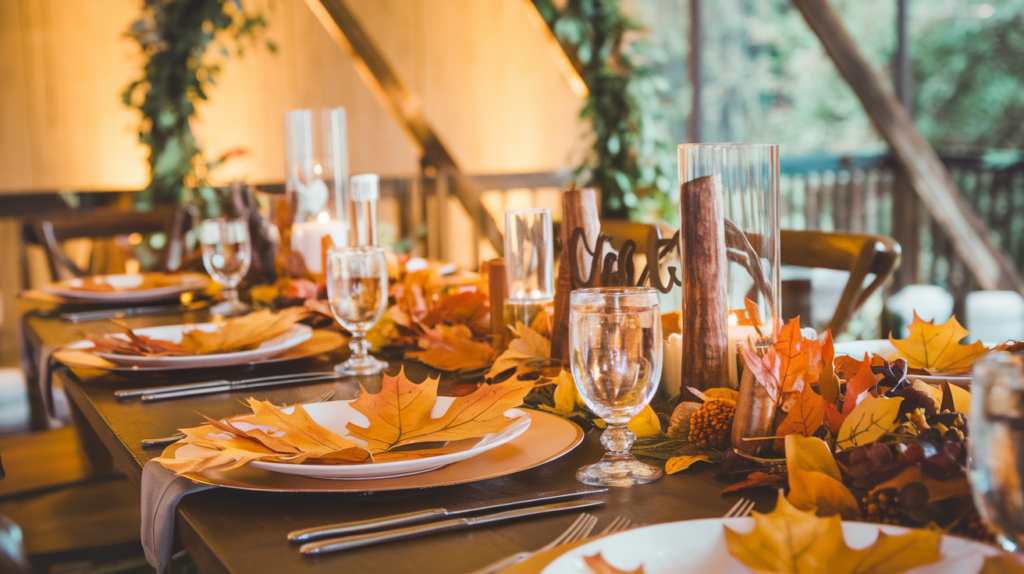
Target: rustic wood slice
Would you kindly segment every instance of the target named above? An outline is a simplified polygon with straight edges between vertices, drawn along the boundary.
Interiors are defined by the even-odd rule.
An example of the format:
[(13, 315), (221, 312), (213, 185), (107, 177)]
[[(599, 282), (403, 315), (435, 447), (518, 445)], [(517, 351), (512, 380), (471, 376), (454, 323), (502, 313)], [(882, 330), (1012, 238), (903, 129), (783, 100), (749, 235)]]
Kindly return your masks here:
[(680, 197), (681, 219), (681, 259), (684, 272), (684, 290), (682, 316), (683, 343), (682, 364), (683, 387), (692, 386), (700, 390), (726, 386), (728, 381), (727, 300), (727, 259), (725, 243), (723, 196), (720, 176), (704, 176), (682, 184)]

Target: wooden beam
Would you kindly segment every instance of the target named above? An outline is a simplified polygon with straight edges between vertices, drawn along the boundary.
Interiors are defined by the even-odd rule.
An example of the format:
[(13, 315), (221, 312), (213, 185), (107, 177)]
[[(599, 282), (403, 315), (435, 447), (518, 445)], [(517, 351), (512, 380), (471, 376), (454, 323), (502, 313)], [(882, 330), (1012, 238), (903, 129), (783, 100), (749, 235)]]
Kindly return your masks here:
[(522, 0), (527, 17), (540, 35), (555, 64), (575, 95), (581, 99), (587, 97), (589, 93), (587, 86), (579, 72), (573, 64), (532, 0)]
[(984, 224), (964, 198), (934, 151), (916, 128), (910, 117), (892, 92), (886, 88), (857, 47), (828, 0), (792, 0), (817, 35), (839, 70), (856, 94), (878, 130), (888, 143), (915, 191), (931, 214), (946, 232), (957, 253), (967, 266), (983, 289), (1010, 289), (1024, 293), (1024, 285), (1013, 264), (990, 237)]
[(418, 147), (425, 164), (433, 166), (448, 175), (455, 194), (499, 255), (503, 253), (504, 242), (502, 235), (490, 214), (482, 205), (477, 191), (470, 181), (461, 171), (457, 164), (427, 120), (420, 101), (401, 81), (343, 0), (306, 0), (308, 6), (331, 36), (351, 58), (357, 71), (378, 100)]

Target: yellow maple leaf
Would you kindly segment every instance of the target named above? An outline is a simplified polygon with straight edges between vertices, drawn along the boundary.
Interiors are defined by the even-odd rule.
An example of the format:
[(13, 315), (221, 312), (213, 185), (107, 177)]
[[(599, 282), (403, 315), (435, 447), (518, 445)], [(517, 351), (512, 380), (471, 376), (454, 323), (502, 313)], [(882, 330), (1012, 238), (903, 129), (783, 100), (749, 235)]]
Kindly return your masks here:
[(843, 537), (842, 524), (839, 516), (818, 517), (812, 512), (802, 511), (792, 505), (780, 493), (775, 510), (767, 514), (753, 512), (755, 527), (751, 533), (741, 534), (725, 526), (726, 543), (730, 554), (752, 569), (763, 572), (853, 574), (898, 574), (919, 566), (936, 562), (942, 558), (939, 549), (941, 538), (939, 533), (927, 530), (915, 530), (900, 536), (888, 536), (881, 532), (876, 542), (867, 548), (854, 550), (847, 545)]
[(673, 474), (680, 471), (685, 470), (697, 462), (711, 462), (711, 458), (706, 455), (681, 455), (669, 459), (665, 465), (665, 472), (668, 474)]
[(522, 404), (523, 399), (535, 385), (533, 381), (510, 380), (501, 384), (483, 385), (472, 393), (457, 398), (440, 418), (431, 418), (431, 412), (437, 399), (438, 378), (428, 379), (419, 384), (411, 382), (404, 374), (404, 370), (395, 377), (384, 375), (381, 391), (373, 395), (364, 389), (351, 406), (369, 419), (369, 426), (361, 427), (350, 422), (347, 426), (350, 436), (363, 440), (371, 453), (381, 453), (400, 446), (425, 442), (452, 441), (480, 436), (502, 430), (514, 422), (503, 413)]
[(785, 436), (786, 464), (790, 487), (789, 502), (799, 509), (816, 512), (821, 516), (838, 514), (847, 519), (858, 519), (861, 515), (856, 499), (843, 484), (840, 472), (832, 454), (827, 445), (821, 439), (793, 434)]
[(308, 314), (304, 307), (290, 307), (277, 313), (264, 309), (241, 317), (230, 319), (221, 324), (213, 332), (194, 329), (185, 333), (181, 345), (190, 349), (196, 354), (224, 353), (252, 349), (257, 347), (264, 342), (284, 334)]
[[(635, 416), (627, 423), (627, 427), (638, 437), (643, 437), (656, 436), (662, 433), (659, 419), (653, 409), (648, 405)], [(606, 429), (607, 423), (602, 419), (598, 418), (593, 420), (594, 425), (601, 429)]]
[(915, 312), (913, 321), (909, 328), (910, 334), (908, 338), (899, 340), (889, 337), (891, 343), (897, 348), (900, 356), (906, 360), (910, 368), (926, 369), (933, 374), (964, 374), (970, 372), (972, 362), (991, 351), (979, 341), (968, 345), (962, 345), (958, 342), (968, 335), (968, 331), (959, 324), (954, 316), (945, 323), (936, 327), (934, 320), (926, 322), (917, 317)]
[(895, 429), (898, 425), (897, 417), (900, 405), (903, 399), (898, 397), (892, 398), (866, 396), (864, 400), (853, 409), (843, 422), (836, 437), (836, 446), (840, 449), (850, 448), (872, 442)]

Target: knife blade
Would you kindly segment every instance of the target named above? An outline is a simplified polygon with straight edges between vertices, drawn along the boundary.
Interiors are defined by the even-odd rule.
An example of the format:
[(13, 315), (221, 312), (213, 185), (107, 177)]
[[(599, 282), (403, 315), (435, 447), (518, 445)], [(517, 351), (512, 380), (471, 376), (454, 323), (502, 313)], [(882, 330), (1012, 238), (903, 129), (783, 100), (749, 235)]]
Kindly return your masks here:
[(201, 309), (210, 306), (210, 301), (199, 301), (194, 303), (157, 306), (145, 306), (125, 308), (62, 313), (58, 316), (62, 319), (74, 323), (105, 319), (112, 319), (136, 316), (159, 314), (184, 313)]
[(141, 401), (145, 403), (185, 397), (189, 397), (220, 393), (236, 390), (250, 389), (270, 386), (289, 385), (308, 383), (319, 383), (333, 381), (342, 377), (343, 375), (332, 373), (324, 373), (319, 375), (307, 376), (296, 376), (289, 378), (258, 382), (251, 382), (245, 383), (233, 382), (212, 386), (147, 394), (141, 395)]
[(468, 505), (463, 508), (436, 508), (378, 518), (340, 523), (292, 531), (287, 535), (290, 542), (306, 542), (332, 536), (346, 535), (368, 530), (387, 528), (426, 521), (432, 519), (459, 515), (466, 513), (496, 509), (521, 504), (547, 502), (577, 497), (589, 494), (606, 492), (607, 488), (586, 490), (569, 489), (536, 494), (513, 496), (495, 500), (472, 506)]
[(342, 378), (342, 374), (327, 372), (310, 372), (308, 373), (295, 373), (234, 380), (221, 379), (176, 385), (129, 389), (115, 391), (116, 398), (122, 399), (145, 395), (152, 395), (190, 390), (234, 385), (233, 389), (256, 383), (287, 381), (299, 378), (322, 378), (327, 381)]
[(303, 544), (299, 551), (304, 554), (320, 554), (372, 545), (388, 541), (404, 539), (434, 533), (456, 530), (494, 522), (528, 516), (601, 505), (606, 501), (598, 499), (584, 499), (584, 500), (555, 503), (500, 512), (477, 517), (468, 517), (452, 519), (428, 524), (417, 525), (371, 533), (346, 536)]

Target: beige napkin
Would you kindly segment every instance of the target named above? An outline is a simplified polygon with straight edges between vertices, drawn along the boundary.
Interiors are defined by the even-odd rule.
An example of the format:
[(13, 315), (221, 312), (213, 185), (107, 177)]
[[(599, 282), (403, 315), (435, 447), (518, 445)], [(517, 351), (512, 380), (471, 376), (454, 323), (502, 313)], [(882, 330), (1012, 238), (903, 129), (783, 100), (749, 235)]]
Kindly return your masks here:
[(59, 412), (66, 409), (58, 409), (54, 398), (52, 383), (52, 371), (54, 364), (52, 356), (55, 349), (43, 342), (37, 350), (33, 348), (27, 336), (28, 328), (27, 321), (28, 313), (22, 317), (19, 346), (20, 362), (27, 379), (33, 429), (58, 428), (63, 425), (61, 418), (66, 418), (67, 414)]
[(158, 574), (165, 574), (168, 570), (171, 562), (176, 512), (176, 508), (182, 497), (191, 493), (214, 488), (214, 485), (200, 484), (183, 477), (176, 476), (173, 471), (156, 462), (150, 461), (144, 466), (141, 485), (141, 540), (147, 560), (156, 570)]

